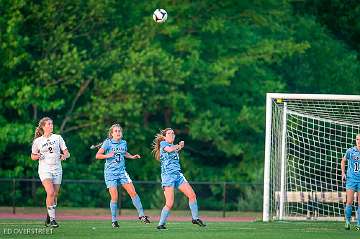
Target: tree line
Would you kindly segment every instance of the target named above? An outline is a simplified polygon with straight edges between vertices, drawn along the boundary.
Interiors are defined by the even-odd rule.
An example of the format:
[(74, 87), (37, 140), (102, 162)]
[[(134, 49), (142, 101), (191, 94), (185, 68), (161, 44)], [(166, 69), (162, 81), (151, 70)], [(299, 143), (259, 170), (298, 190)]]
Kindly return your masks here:
[[(164, 1), (88, 1), (78, 0), (50, 1), (13, 0), (0, 2), (0, 105), (0, 177), (37, 177), (37, 163), (32, 161), (29, 156), (35, 128), (40, 118), (48, 116), (54, 120), (55, 131), (64, 137), (72, 157), (63, 164), (64, 176), (69, 179), (103, 179), (103, 162), (94, 158), (95, 152), (89, 149), (89, 145), (100, 142), (106, 138), (108, 128), (114, 123), (121, 124), (131, 153), (142, 154), (141, 160), (127, 160), (127, 167), (134, 180), (159, 180), (161, 167), (151, 154), (151, 144), (155, 134), (161, 129), (171, 126), (175, 131), (178, 139), (184, 140), (186, 145), (180, 159), (185, 174), (189, 179), (199, 181), (233, 181), (262, 182), (265, 124), (265, 96), (268, 92), (356, 94), (360, 91), (359, 37), (360, 29), (357, 24), (359, 5), (356, 1), (302, 1), (298, 2), (269, 0), (265, 1)], [(152, 12), (161, 5), (168, 13), (168, 20), (163, 24), (156, 24), (152, 19)]]

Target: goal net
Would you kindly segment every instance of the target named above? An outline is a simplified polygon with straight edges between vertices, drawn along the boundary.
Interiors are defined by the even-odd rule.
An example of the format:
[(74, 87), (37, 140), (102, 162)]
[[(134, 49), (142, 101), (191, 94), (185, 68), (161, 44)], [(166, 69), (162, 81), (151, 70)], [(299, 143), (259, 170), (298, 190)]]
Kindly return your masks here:
[(360, 133), (360, 96), (331, 95), (287, 94), (267, 93), (265, 155), (264, 178), (264, 198), (263, 221), (276, 220), (304, 220), (308, 219), (329, 220), (344, 220), (344, 204), (346, 199), (345, 188), (341, 179), (341, 160), (347, 149), (355, 145), (356, 134)]

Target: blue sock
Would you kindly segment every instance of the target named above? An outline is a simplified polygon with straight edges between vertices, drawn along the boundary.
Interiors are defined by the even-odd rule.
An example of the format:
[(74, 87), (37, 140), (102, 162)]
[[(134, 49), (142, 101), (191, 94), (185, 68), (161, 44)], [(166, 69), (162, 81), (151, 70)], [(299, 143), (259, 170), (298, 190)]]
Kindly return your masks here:
[(134, 205), (138, 212), (139, 216), (140, 217), (144, 216), (144, 212), (141, 201), (138, 195), (137, 195), (133, 198), (132, 199), (133, 205)]
[(169, 216), (169, 212), (171, 212), (165, 207), (164, 207), (161, 212), (160, 221), (159, 220), (159, 225), (165, 225), (167, 217)]
[(113, 222), (117, 221), (117, 215), (116, 217), (117, 211), (117, 202), (114, 202), (110, 201), (110, 207), (112, 219), (112, 223)]
[(195, 220), (199, 218), (198, 215), (198, 209), (197, 200), (195, 200), (195, 201), (191, 203), (192, 202), (189, 202), (189, 206), (191, 211), (192, 216), (192, 220), (193, 219)]
[(352, 209), (352, 205), (346, 205), (345, 210), (345, 214), (346, 222), (349, 223), (350, 223), (351, 219)]
[(360, 206), (358, 206), (357, 213), (357, 225), (360, 226)]

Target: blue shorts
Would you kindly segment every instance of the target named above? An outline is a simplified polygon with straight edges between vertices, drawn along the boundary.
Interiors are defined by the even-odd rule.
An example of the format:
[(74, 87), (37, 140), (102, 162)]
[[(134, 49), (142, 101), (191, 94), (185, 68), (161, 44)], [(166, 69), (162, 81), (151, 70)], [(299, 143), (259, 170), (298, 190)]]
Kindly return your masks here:
[(117, 187), (117, 186), (129, 183), (133, 182), (132, 181), (127, 172), (124, 170), (118, 174), (114, 174), (106, 173), (104, 175), (105, 179), (105, 183), (107, 187), (108, 188), (113, 187)]
[(162, 183), (162, 187), (172, 187), (177, 188), (182, 184), (186, 182), (188, 182), (182, 173), (177, 173), (175, 174), (163, 174), (161, 175)]
[(351, 190), (355, 192), (358, 192), (360, 189), (360, 182), (352, 181), (348, 180), (350, 181), (346, 181), (346, 190)]

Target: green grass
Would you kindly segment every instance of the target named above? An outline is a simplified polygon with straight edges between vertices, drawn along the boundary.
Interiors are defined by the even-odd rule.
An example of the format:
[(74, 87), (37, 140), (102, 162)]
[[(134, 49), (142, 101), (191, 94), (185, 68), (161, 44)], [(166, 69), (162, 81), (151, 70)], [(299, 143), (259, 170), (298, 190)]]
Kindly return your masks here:
[[(78, 239), (87, 238), (104, 238), (109, 239), (113, 238), (120, 239), (124, 239), (128, 238), (135, 239), (156, 239), (184, 238), (189, 239), (209, 239), (213, 238), (220, 239), (230, 238), (243, 239), (249, 238), (254, 239), (258, 238), (261, 239), (290, 239), (299, 239), (314, 238), (318, 239), (327, 238), (345, 238), (349, 239), (354, 238), (360, 238), (360, 232), (356, 231), (344, 231), (344, 223), (332, 222), (275, 222), (271, 223), (253, 222), (248, 223), (238, 222), (211, 222), (207, 223), (207, 227), (203, 228), (193, 225), (189, 222), (168, 222), (168, 230), (164, 231), (159, 231), (155, 229), (156, 223), (144, 225), (137, 221), (120, 221), (120, 228), (111, 228), (109, 221), (59, 221), (60, 227), (53, 230), (52, 235), (35, 235), (35, 237), (52, 238), (74, 238)], [(27, 220), (8, 220), (2, 219), (0, 222), (0, 238), (29, 238), (33, 235), (5, 234), (6, 233), (27, 229), (40, 229), (45, 230), (41, 221)]]

